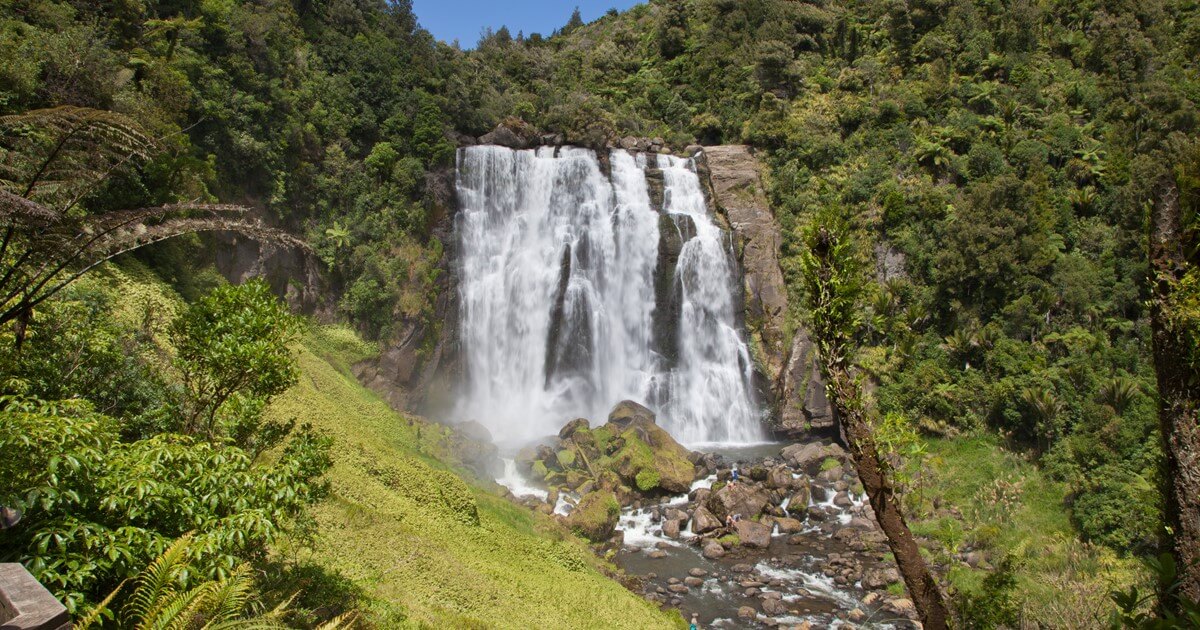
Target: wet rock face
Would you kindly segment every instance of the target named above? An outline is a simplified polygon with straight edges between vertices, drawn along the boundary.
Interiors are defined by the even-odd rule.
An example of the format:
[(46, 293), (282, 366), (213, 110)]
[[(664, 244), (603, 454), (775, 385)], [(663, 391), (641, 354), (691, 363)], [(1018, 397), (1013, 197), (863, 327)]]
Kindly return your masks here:
[(761, 165), (746, 145), (728, 145), (705, 148), (704, 161), (712, 186), (714, 202), (727, 218), (735, 238), (739, 262), (744, 274), (745, 319), (748, 332), (761, 350), (762, 365), (777, 406), (776, 430), (785, 434), (799, 435), (834, 425), (808, 333), (801, 328), (789, 337), (785, 323), (788, 307), (787, 291), (779, 261), (780, 230), (771, 209), (760, 179)]

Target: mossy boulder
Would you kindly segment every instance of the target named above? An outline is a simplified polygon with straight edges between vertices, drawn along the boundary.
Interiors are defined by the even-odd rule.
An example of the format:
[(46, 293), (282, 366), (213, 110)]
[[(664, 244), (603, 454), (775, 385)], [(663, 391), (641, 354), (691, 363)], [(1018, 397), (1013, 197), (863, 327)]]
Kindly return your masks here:
[(578, 534), (594, 542), (602, 542), (608, 540), (613, 534), (619, 519), (620, 511), (620, 506), (614, 493), (608, 490), (599, 490), (588, 493), (582, 497), (574, 510), (566, 517), (565, 522), (568, 527)]
[(581, 430), (586, 432), (589, 428), (589, 420), (582, 418), (578, 418), (567, 423), (559, 432), (559, 437), (564, 440), (571, 439), (575, 434)]
[(661, 480), (657, 471), (650, 469), (642, 469), (636, 476), (636, 485), (639, 490), (643, 492), (648, 492), (658, 488)]
[[(615, 407), (603, 429), (615, 436), (609, 446), (616, 446), (598, 462), (599, 466), (615, 471), (628, 485), (637, 487), (644, 492), (659, 491), (673, 493), (687, 493), (695, 477), (695, 468), (689, 459), (690, 452), (678, 443), (663, 429), (656, 424), (654, 414), (647, 408), (631, 401), (624, 401)], [(651, 483), (656, 475), (657, 483)]]

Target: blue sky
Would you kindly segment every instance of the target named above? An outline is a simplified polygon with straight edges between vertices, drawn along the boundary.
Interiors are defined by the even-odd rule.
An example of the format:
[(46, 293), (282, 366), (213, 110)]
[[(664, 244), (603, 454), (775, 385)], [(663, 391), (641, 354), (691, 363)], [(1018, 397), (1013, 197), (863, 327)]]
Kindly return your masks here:
[(609, 8), (626, 9), (640, 2), (637, 0), (413, 0), (413, 8), (421, 25), (432, 33), (435, 38), (448, 42), (458, 39), (463, 48), (473, 48), (484, 28), (490, 27), (494, 30), (506, 25), (514, 36), (521, 30), (527, 35), (536, 32), (548, 35), (565, 24), (577, 5), (583, 18), (587, 23), (604, 14)]

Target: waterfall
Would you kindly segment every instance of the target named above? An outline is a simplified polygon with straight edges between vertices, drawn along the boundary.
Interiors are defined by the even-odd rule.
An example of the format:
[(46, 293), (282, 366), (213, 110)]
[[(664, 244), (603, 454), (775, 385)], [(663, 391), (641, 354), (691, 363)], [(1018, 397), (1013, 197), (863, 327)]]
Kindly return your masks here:
[(737, 281), (733, 270), (731, 246), (725, 234), (712, 220), (692, 161), (659, 154), (658, 163), (664, 178), (664, 211), (670, 215), (687, 216), (696, 234), (684, 243), (675, 272), (675, 281), (680, 287), (681, 315), (678, 324), (679, 362), (669, 373), (670, 390), (662, 413), (671, 419), (671, 432), (686, 442), (746, 442), (760, 437), (759, 414), (751, 394), (753, 366), (747, 345), (742, 340), (737, 325), (737, 305), (732, 289)]
[[(460, 149), (457, 160), (460, 322), (465, 379), (455, 416), (482, 422), (503, 442), (516, 444), (552, 433), (570, 418), (585, 417), (601, 423), (615, 403), (626, 398), (645, 403), (659, 414), (659, 423), (684, 443), (749, 441), (761, 438), (760, 411), (751, 392), (752, 363), (737, 327), (736, 281), (726, 235), (711, 221), (692, 161), (660, 156), (650, 165), (644, 155), (615, 150), (608, 155), (609, 173), (605, 175), (594, 151), (570, 147), (517, 151), (492, 145)], [(672, 276), (677, 309), (656, 308), (656, 277), (660, 277), (660, 212), (692, 225)], [(656, 320), (678, 310), (678, 320), (660, 323), (672, 332), (677, 357), (667, 358), (655, 348)], [(653, 208), (646, 178), (647, 168), (662, 169), (665, 208)]]

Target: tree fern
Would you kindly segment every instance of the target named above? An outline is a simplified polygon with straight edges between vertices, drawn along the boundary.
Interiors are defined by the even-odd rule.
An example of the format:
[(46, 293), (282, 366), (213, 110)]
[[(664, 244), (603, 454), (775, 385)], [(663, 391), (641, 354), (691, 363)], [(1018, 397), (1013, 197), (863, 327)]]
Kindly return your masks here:
[(100, 213), (80, 212), (79, 204), (113, 176), (156, 155), (159, 144), (130, 119), (117, 113), (74, 107), (61, 107), (0, 117), (0, 325), (15, 321), (18, 345), (34, 308), (88, 271), (117, 256), (145, 246), (185, 234), (213, 231), (235, 232), (272, 246), (306, 247), (302, 241), (247, 217), (247, 207), (189, 202)]

